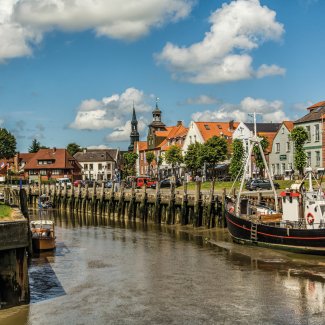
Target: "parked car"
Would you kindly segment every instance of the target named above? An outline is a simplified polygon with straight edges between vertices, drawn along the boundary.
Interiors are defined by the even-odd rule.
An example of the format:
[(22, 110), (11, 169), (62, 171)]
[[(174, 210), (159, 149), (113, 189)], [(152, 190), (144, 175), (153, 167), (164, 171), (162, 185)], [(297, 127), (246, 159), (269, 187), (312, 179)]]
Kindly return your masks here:
[[(171, 180), (169, 179), (165, 179), (161, 181), (160, 184), (160, 188), (169, 188), (171, 184)], [(181, 181), (178, 178), (176, 181), (176, 187), (178, 187), (182, 185)]]
[(76, 180), (73, 182), (73, 185), (74, 187), (78, 187), (80, 183), (81, 187), (85, 186), (84, 185), (84, 181), (82, 180)]
[[(254, 190), (264, 189), (267, 190), (271, 190), (272, 188), (270, 181), (267, 179), (252, 179), (246, 183), (246, 189), (251, 191)], [(273, 182), (275, 189), (279, 189), (280, 187), (279, 183)]]
[(71, 180), (69, 178), (65, 177), (61, 178), (58, 178), (56, 181), (56, 186), (58, 187), (62, 187), (63, 189), (65, 183), (68, 190), (69, 189), (72, 187)]

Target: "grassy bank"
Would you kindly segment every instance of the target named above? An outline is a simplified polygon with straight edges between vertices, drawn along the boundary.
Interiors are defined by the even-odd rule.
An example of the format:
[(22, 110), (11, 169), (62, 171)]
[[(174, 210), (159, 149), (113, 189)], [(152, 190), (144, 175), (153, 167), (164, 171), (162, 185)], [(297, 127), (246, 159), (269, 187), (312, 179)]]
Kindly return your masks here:
[[(233, 182), (216, 182), (215, 185), (215, 190), (218, 191), (222, 191), (225, 187), (225, 189), (230, 190), (233, 184)], [(288, 180), (278, 180), (280, 181), (275, 181), (280, 185), (280, 189), (282, 189), (289, 188), (294, 181)], [(203, 190), (209, 190), (211, 187), (211, 182), (203, 182), (201, 188)], [(195, 188), (195, 182), (189, 182), (188, 185), (188, 190), (194, 190)], [(239, 189), (240, 183), (241, 182), (236, 182), (234, 187), (238, 189)], [(181, 189), (182, 187), (178, 188)]]
[(3, 203), (0, 203), (0, 220), (5, 219), (7, 219), (11, 217), (11, 212), (12, 212), (11, 208)]

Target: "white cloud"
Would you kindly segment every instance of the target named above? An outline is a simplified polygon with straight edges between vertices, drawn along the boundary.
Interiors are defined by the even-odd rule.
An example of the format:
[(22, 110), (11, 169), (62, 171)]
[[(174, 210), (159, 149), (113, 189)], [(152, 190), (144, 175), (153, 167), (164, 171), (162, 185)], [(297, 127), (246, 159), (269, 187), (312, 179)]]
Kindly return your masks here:
[(79, 107), (74, 121), (70, 125), (71, 128), (79, 129), (96, 130), (107, 128), (114, 128), (123, 126), (126, 120), (130, 118), (132, 111), (133, 103), (137, 113), (147, 112), (151, 110), (151, 106), (146, 103), (148, 97), (141, 91), (135, 88), (128, 88), (121, 94), (114, 94), (109, 97), (105, 97), (100, 100), (92, 99), (87, 99), (82, 102)]
[(157, 62), (164, 64), (171, 70), (173, 78), (190, 82), (205, 84), (226, 82), (270, 75), (283, 74), (286, 70), (273, 64), (269, 66), (263, 63), (255, 72), (252, 66), (253, 59), (249, 54), (250, 51), (255, 50), (265, 41), (276, 41), (280, 40), (284, 32), (284, 28), (282, 24), (276, 21), (276, 13), (267, 7), (260, 4), (259, 0), (237, 0), (223, 5), (210, 16), (210, 20), (211, 26), (210, 31), (206, 33), (203, 40), (188, 47), (182, 47), (169, 43), (166, 44), (161, 53), (156, 55)]
[(309, 101), (305, 102), (301, 102), (293, 104), (293, 109), (296, 111), (302, 111), (306, 113), (307, 115), (307, 108), (313, 105), (314, 103), (315, 105), (315, 102)]
[(277, 75), (285, 75), (286, 70), (285, 69), (273, 64), (273, 65), (270, 66), (265, 64), (262, 64), (258, 69), (256, 72), (256, 77), (258, 78), (262, 78), (266, 76)]
[[(130, 139), (131, 125), (131, 121), (129, 120), (123, 125), (119, 127), (114, 129), (113, 132), (112, 132), (106, 136), (106, 140), (109, 141), (129, 141)], [(147, 126), (147, 122), (145, 120), (141, 119), (138, 122), (138, 131), (140, 132), (144, 130)]]
[(218, 103), (219, 101), (218, 99), (207, 95), (200, 95), (200, 96), (193, 98), (189, 98), (186, 100), (186, 104), (191, 105), (210, 105)]
[(214, 111), (208, 110), (201, 112), (197, 112), (191, 115), (194, 121), (227, 121), (231, 120), (242, 121), (248, 121), (250, 118), (249, 114), (254, 112), (258, 113), (261, 118), (263, 122), (281, 122), (284, 120), (289, 120), (283, 110), (283, 102), (277, 100), (273, 101), (267, 101), (263, 99), (256, 99), (249, 97), (245, 97), (238, 105), (230, 104), (224, 104), (218, 109)]
[(4, 123), (4, 120), (2, 119), (0, 119), (0, 126), (1, 128)]
[(87, 149), (109, 149), (109, 147), (105, 145), (95, 145), (91, 146), (88, 146)]
[(189, 15), (193, 5), (194, 0), (122, 0), (80, 0), (76, 1), (66, 0), (0, 0), (0, 60), (32, 54), (32, 45), (39, 43), (44, 33), (53, 29), (68, 31), (94, 30), (96, 35), (125, 40), (134, 40), (149, 33), (151, 28), (160, 26), (172, 21), (177, 21)]

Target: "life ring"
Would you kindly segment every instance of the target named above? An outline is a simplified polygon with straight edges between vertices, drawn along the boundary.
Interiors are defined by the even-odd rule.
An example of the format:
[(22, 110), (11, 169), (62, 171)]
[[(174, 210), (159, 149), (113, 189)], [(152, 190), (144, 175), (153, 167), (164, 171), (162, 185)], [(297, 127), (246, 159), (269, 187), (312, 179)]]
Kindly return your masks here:
[(315, 219), (313, 215), (310, 213), (308, 213), (306, 217), (308, 224), (311, 225), (313, 224)]
[(231, 213), (235, 212), (234, 211), (234, 207), (232, 207), (234, 206), (230, 207), (228, 211)]

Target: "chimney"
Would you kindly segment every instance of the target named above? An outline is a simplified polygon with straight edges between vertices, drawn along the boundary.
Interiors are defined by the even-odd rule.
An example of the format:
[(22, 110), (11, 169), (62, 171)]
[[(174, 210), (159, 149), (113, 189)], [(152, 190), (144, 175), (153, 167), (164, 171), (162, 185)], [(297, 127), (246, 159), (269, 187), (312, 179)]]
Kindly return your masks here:
[(179, 126), (183, 125), (183, 123), (180, 119), (178, 122), (177, 120), (177, 125), (175, 126)]
[(229, 121), (229, 130), (232, 131), (234, 130), (234, 120), (230, 120), (232, 121)]
[(83, 148), (83, 153), (85, 154), (87, 152), (87, 148)]
[(56, 151), (56, 147), (53, 147), (53, 153), (57, 152)]

